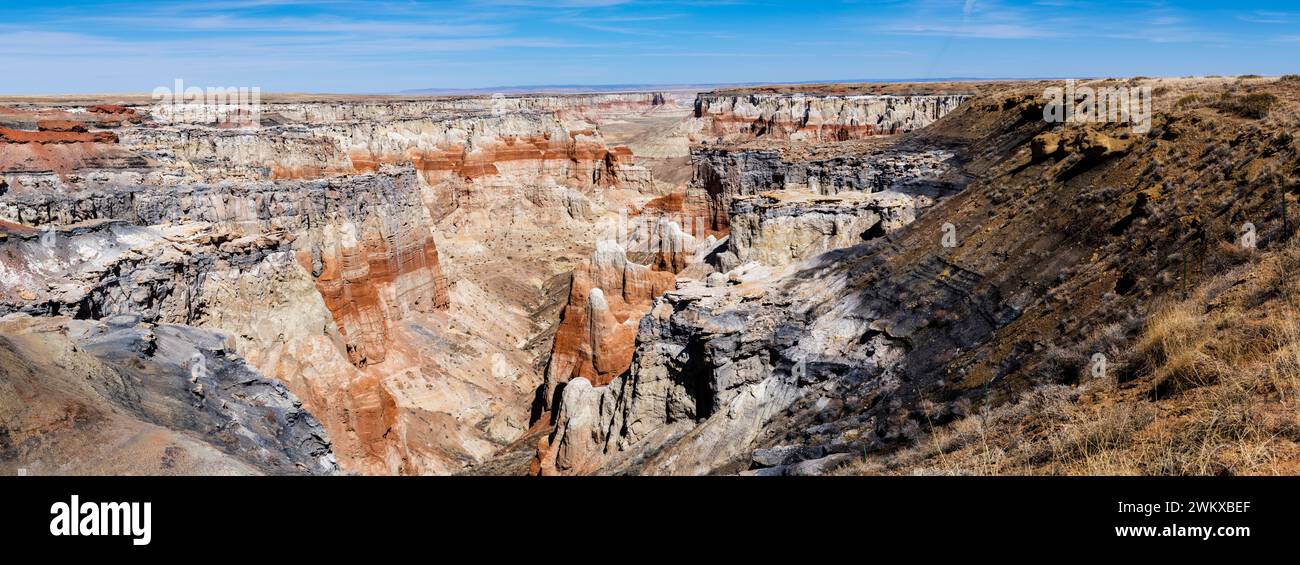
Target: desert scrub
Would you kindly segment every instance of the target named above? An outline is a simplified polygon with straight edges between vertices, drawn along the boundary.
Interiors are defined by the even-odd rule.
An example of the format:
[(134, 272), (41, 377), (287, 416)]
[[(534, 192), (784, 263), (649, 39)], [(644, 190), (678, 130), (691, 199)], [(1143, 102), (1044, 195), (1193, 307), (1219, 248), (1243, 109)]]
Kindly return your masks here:
[(1198, 94), (1188, 94), (1179, 98), (1175, 103), (1175, 107), (1180, 109), (1189, 108), (1195, 106), (1199, 106), (1202, 99)]
[(1126, 332), (1105, 327), (1087, 349), (1066, 348), (1051, 352), (1041, 368), (1058, 378), (1062, 369), (1080, 371), (1081, 353), (1092, 348), (1123, 351), (1113, 362), (1115, 379), (1084, 378), (1078, 385), (1045, 384), (1023, 392), (1011, 403), (981, 409), (932, 431), (906, 448), (870, 456), (838, 471), (847, 474), (1124, 474), (1183, 475), (1292, 474), (1300, 473), (1300, 284), (1292, 274), (1300, 271), (1300, 242), (1272, 252), (1251, 251), (1239, 265), (1198, 285), (1187, 299), (1168, 302), (1147, 319), (1135, 338), (1125, 340)]
[(1266, 117), (1271, 109), (1276, 105), (1278, 100), (1276, 96), (1270, 93), (1252, 93), (1243, 95), (1230, 95), (1226, 94), (1217, 102), (1216, 107), (1221, 110), (1243, 118), (1258, 119)]

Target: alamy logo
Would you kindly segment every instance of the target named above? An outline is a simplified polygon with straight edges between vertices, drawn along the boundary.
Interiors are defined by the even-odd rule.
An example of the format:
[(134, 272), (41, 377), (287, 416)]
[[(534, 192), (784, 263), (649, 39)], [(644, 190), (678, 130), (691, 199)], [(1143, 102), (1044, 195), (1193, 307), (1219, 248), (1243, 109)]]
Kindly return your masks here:
[(54, 536), (129, 536), (133, 538), (132, 543), (137, 546), (148, 545), (151, 540), (151, 503), (124, 502), (118, 503), (81, 502), (78, 495), (72, 495), (69, 502), (58, 502), (52, 505), (50, 511), (53, 517), (50, 523), (50, 533)]
[(154, 89), (152, 97), (156, 104), (152, 113), (155, 120), (167, 123), (227, 124), (238, 127), (259, 127), (261, 114), (260, 87), (209, 87), (185, 86), (183, 79), (175, 79), (173, 87), (161, 86)]
[(1106, 372), (1107, 359), (1105, 355), (1101, 353), (1094, 353), (1091, 358), (1092, 362), (1091, 371), (1092, 378), (1099, 379), (1105, 378)]
[(1076, 81), (1067, 79), (1065, 87), (1049, 87), (1044, 90), (1044, 97), (1050, 101), (1043, 109), (1044, 120), (1050, 123), (1130, 123), (1134, 133), (1145, 134), (1150, 130), (1152, 114), (1152, 88), (1148, 86), (1136, 87), (1112, 86), (1076, 86)]
[(1255, 249), (1257, 239), (1256, 228), (1253, 223), (1247, 222), (1242, 225), (1240, 243), (1243, 248), (1248, 250)]
[(956, 229), (954, 225), (950, 223), (944, 223), (941, 227), (942, 236), (941, 237), (941, 245), (945, 248), (953, 248), (957, 246)]

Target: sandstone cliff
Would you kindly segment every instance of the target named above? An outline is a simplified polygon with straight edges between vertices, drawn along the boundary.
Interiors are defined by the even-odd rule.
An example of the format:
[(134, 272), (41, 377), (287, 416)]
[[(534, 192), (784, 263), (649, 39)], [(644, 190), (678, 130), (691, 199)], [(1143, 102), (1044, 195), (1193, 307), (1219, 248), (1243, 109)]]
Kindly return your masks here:
[(730, 142), (760, 138), (787, 139), (794, 141), (839, 141), (911, 131), (928, 125), (960, 105), (968, 96), (957, 94), (931, 95), (835, 95), (794, 93), (790, 94), (711, 92), (699, 94), (695, 104), (695, 117), (704, 121), (702, 137)]

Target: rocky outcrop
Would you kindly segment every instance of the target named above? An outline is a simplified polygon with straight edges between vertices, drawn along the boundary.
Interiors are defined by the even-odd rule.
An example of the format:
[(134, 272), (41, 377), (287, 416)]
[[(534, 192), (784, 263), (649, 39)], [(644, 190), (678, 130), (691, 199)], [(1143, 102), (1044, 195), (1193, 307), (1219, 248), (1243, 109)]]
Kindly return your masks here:
[(830, 250), (855, 245), (894, 231), (912, 222), (921, 208), (931, 205), (931, 199), (923, 195), (910, 195), (893, 191), (869, 192), (843, 192), (831, 195), (786, 191), (774, 191), (755, 196), (734, 198), (730, 215), (731, 230), (728, 251), (733, 254), (737, 263), (755, 261), (768, 265), (779, 266), (807, 259)]
[(123, 131), (123, 143), (156, 154), (163, 166), (198, 167), (211, 171), (214, 180), (234, 175), (257, 179), (315, 179), (337, 174), (375, 171), (383, 164), (411, 164), (437, 192), (436, 200), (453, 205), (457, 198), (492, 199), (491, 191), (482, 191), (500, 183), (531, 184), (561, 182), (584, 188), (646, 182), (646, 172), (631, 163), (631, 153), (625, 149), (606, 147), (594, 131), (567, 129), (552, 113), (517, 112), (466, 117), (462, 114), (307, 125), (296, 124), (257, 129), (226, 130), (184, 125)]
[(229, 335), (190, 327), (142, 322), (139, 317), (128, 315), (110, 316), (100, 321), (74, 320), (64, 317), (36, 318), (18, 314), (0, 318), (0, 472), (11, 475), (21, 469), (28, 475), (134, 474), (333, 474), (339, 472), (326, 431), (282, 383), (262, 377), (231, 349)]
[(674, 286), (675, 278), (671, 272), (658, 271), (629, 260), (623, 247), (613, 240), (600, 241), (588, 262), (575, 268), (571, 277), (569, 298), (561, 316), (539, 398), (540, 406), (534, 409), (535, 414), (553, 410), (554, 400), (564, 384), (575, 378), (582, 378), (589, 384), (603, 386), (622, 373), (631, 365), (633, 344), (639, 321), (653, 299)]
[(794, 263), (819, 260), (817, 256), (837, 248), (874, 241), (915, 221), (917, 210), (931, 204), (930, 197), (889, 191), (869, 192), (849, 191), (827, 196), (795, 191), (777, 191), (736, 199), (732, 207), (732, 232), (724, 266), (741, 262), (727, 273), (710, 273), (705, 282), (684, 279), (651, 305), (637, 332), (632, 366), (603, 387), (584, 380), (571, 395), (565, 386), (556, 397), (554, 432), (539, 442), (533, 472), (541, 475), (593, 473), (703, 474), (740, 471), (749, 468), (749, 452), (770, 420), (812, 394), (828, 402), (845, 386), (838, 379), (887, 387), (894, 383), (888, 372), (907, 348), (907, 342), (874, 323), (873, 315), (835, 298), (844, 283), (821, 272), (810, 276)]
[[(710, 254), (713, 265), (725, 272), (700, 271), (703, 281), (685, 278), (650, 306), (640, 325), (631, 367), (606, 385), (583, 381), (571, 395), (564, 389), (555, 398), (555, 429), (539, 442), (533, 472), (544, 475), (593, 473), (702, 474), (738, 472), (751, 468), (751, 453), (771, 423), (792, 408), (810, 403), (823, 408), (844, 395), (881, 395), (900, 385), (893, 371), (910, 346), (903, 331), (878, 323), (877, 312), (842, 297), (847, 278), (826, 268), (839, 248), (872, 249), (886, 236), (916, 221), (918, 212), (967, 183), (948, 150), (921, 146), (846, 146), (799, 153), (759, 146), (711, 147), (694, 150), (695, 178), (678, 205), (670, 196), (646, 210), (703, 217), (697, 228), (700, 234), (729, 233), (724, 247)], [(812, 473), (861, 443), (842, 440), (835, 453), (824, 450), (814, 457), (777, 463), (781, 474)]]
[(687, 281), (657, 301), (643, 323), (637, 339), (636, 362), (629, 373), (602, 387), (564, 396), (558, 411), (564, 423), (542, 447), (569, 446), (579, 461), (566, 469), (564, 460), (543, 450), (538, 470), (543, 474), (584, 473), (704, 474), (741, 471), (749, 467), (749, 456), (765, 425), (796, 401), (813, 393), (833, 397), (837, 390), (827, 385), (832, 376), (850, 375), (857, 380), (882, 376), (897, 356), (901, 345), (881, 332), (870, 330), (870, 321), (849, 304), (814, 303), (815, 288), (827, 281), (810, 281), (787, 292), (766, 292), (774, 273), (757, 273), (722, 287)]
[(150, 323), (194, 324), (203, 314), (202, 305), (193, 299), (203, 294), (208, 272), (225, 266), (250, 267), (290, 260), (284, 237), (239, 237), (229, 232), (198, 225), (161, 229), (135, 226), (119, 220), (100, 220), (41, 230), (23, 226), (7, 225), (0, 246), (0, 313), (21, 312), (36, 315), (71, 314), (83, 319), (97, 319), (112, 315), (133, 314)]
[(957, 94), (923, 95), (851, 95), (706, 92), (696, 98), (695, 117), (704, 121), (702, 137), (727, 142), (743, 141), (761, 138), (800, 141), (840, 141), (907, 132), (929, 125), (960, 105), (968, 96)]
[(112, 191), (89, 191), (73, 194), (18, 194), (0, 207), (0, 217), (36, 226), (114, 218), (128, 220), (141, 226), (188, 221), (209, 222), (252, 234), (263, 233), (293, 242), (293, 252), (306, 272), (311, 273), (347, 345), (349, 356), (357, 366), (384, 360), (390, 327), (411, 313), (446, 309), (448, 301), (447, 281), (441, 269), (427, 211), (416, 178), (410, 170), (389, 169), (379, 173), (326, 181), (178, 187), (141, 187)]
[(130, 152), (118, 146), (119, 138), (115, 132), (104, 130), (120, 127), (122, 123), (140, 123), (144, 117), (125, 107), (118, 113), (102, 111), (83, 112), (60, 108), (32, 107), (19, 107), (0, 110), (0, 174), (24, 176), (31, 175), (69, 175), (85, 169), (130, 167), (141, 164)]
[(688, 215), (696, 220), (689, 225), (700, 225), (710, 232), (726, 233), (729, 227), (729, 213), (733, 199), (771, 190), (800, 191), (823, 195), (833, 195), (848, 191), (873, 192), (886, 190), (935, 196), (953, 191), (965, 181), (956, 173), (952, 153), (944, 150), (873, 149), (857, 154), (808, 158), (785, 154), (777, 149), (742, 147), (732, 148), (699, 148), (692, 151), (693, 179), (685, 194), (683, 207)]
[(137, 109), (113, 104), (101, 104), (88, 107), (86, 111), (95, 119), (97, 123), (105, 127), (117, 127), (127, 124), (138, 124), (143, 122), (146, 116)]
[(387, 469), (390, 461), (401, 461), (406, 447), (390, 434), (398, 413), (392, 395), (373, 377), (366, 378), (357, 369), (380, 363), (387, 357), (400, 323), (449, 308), (449, 295), (416, 176), (411, 170), (387, 169), (379, 173), (320, 181), (265, 182), (231, 186), (141, 187), (118, 192), (90, 191), (68, 195), (16, 195), (5, 207), (9, 216), (37, 226), (79, 221), (84, 223), (44, 229), (18, 228), (8, 241), (5, 288), (17, 291), (8, 308), (35, 313), (73, 312), (86, 319), (127, 312), (155, 321), (223, 328), (238, 335), (241, 353), (269, 375), (286, 382), (329, 427), (346, 466), (354, 469), (372, 464)]

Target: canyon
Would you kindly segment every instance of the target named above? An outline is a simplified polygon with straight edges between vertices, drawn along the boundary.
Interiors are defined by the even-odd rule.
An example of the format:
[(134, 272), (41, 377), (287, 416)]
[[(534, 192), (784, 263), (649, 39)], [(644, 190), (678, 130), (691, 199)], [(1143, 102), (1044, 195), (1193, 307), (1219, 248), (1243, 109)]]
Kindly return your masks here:
[[(1164, 376), (1136, 358), (1133, 345), (1168, 301), (1187, 297), (1230, 269), (1266, 262), (1290, 245), (1284, 205), (1295, 193), (1296, 141), (1288, 134), (1300, 96), (1293, 81), (1225, 79), (1139, 79), (1158, 91), (1151, 131), (1137, 134), (1121, 124), (1055, 124), (1043, 120), (1045, 81), (787, 85), (696, 91), (488, 96), (265, 96), (256, 127), (235, 127), (238, 112), (196, 119), (144, 97), (40, 97), (0, 99), (0, 469), (55, 474), (218, 474), (801, 475), (846, 472), (929, 472), (969, 443), (927, 452), (926, 442), (1016, 407), (1045, 390), (1075, 389), (1074, 404), (1108, 402)], [(1203, 100), (1267, 93), (1281, 102), (1269, 120), (1237, 116)], [(1066, 472), (1061, 454), (1017, 456), (1008, 445), (998, 471)], [(1081, 374), (1098, 351), (1113, 359), (1114, 388), (1093, 390)], [(1260, 252), (1234, 252), (1240, 222), (1260, 226)]]

